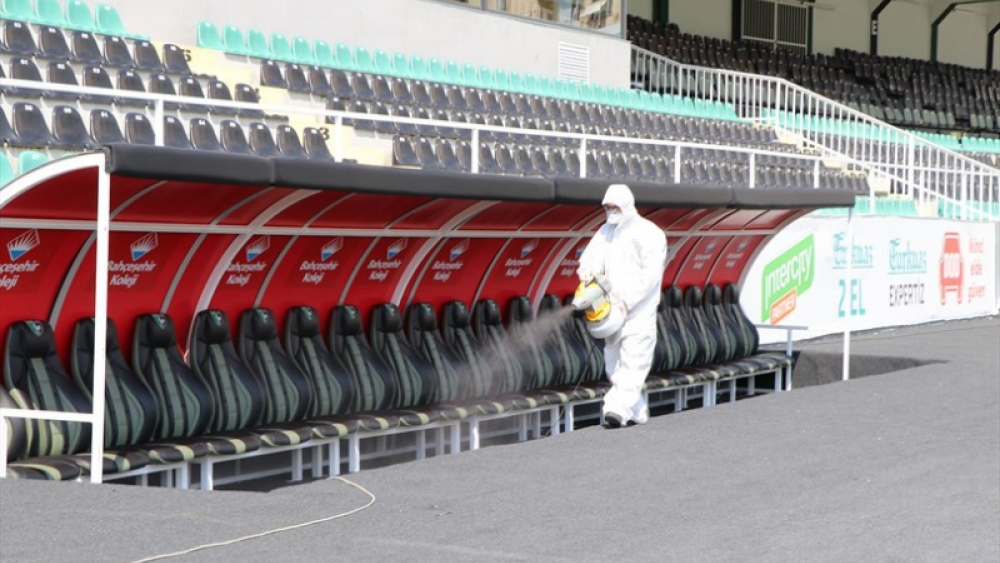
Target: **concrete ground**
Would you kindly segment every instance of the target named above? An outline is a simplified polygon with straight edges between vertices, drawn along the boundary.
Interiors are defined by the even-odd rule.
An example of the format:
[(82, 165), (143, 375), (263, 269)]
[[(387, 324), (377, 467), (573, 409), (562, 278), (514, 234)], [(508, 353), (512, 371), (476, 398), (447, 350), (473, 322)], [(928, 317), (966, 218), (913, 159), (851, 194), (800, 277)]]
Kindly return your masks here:
[[(794, 391), (653, 418), (648, 425), (616, 430), (589, 427), (561, 436), (366, 470), (347, 478), (375, 496), (374, 504), (351, 515), (329, 519), (371, 503), (371, 496), (344, 480), (323, 479), (261, 492), (229, 491), (208, 493), (128, 486), (0, 481), (0, 562), (281, 561), (293, 562), (498, 561), (584, 562), (631, 561), (765, 562), (1000, 562), (1000, 319), (995, 317), (859, 334), (853, 338), (855, 380), (839, 382), (839, 337), (804, 342)], [(263, 533), (267, 535), (172, 556), (166, 554)], [(905, 369), (884, 373), (903, 361)]]

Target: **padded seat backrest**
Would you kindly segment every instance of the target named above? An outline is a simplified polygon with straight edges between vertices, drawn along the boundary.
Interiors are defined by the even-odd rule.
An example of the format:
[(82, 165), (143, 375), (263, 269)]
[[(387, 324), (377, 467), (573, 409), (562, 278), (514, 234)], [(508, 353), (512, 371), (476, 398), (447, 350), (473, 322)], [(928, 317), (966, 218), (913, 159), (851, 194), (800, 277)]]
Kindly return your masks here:
[(719, 347), (719, 355), (715, 361), (722, 362), (729, 361), (737, 357), (740, 351), (738, 344), (738, 327), (729, 318), (723, 302), (722, 290), (715, 284), (708, 284), (705, 288), (703, 305), (710, 328), (715, 331), (715, 335), (718, 339)]
[[(136, 375), (126, 361), (121, 350), (114, 321), (108, 319), (106, 338), (105, 371), (105, 408), (104, 447), (112, 448), (140, 444), (150, 441), (156, 429), (158, 412), (155, 396), (145, 382)], [(94, 318), (84, 318), (75, 323), (72, 340), (71, 373), (78, 386), (87, 394), (88, 399), (92, 401), (94, 385), (94, 366), (95, 322)]]
[[(530, 301), (527, 296), (518, 296), (511, 299), (508, 304), (508, 334), (519, 346), (517, 353), (526, 389), (540, 389), (553, 387), (563, 378), (564, 358), (557, 340), (561, 339), (560, 326), (548, 324), (553, 320), (548, 318), (548, 314), (540, 315), (539, 325), (535, 325), (535, 319)], [(531, 327), (541, 328), (543, 324), (551, 330), (538, 333)]]
[(134, 336), (132, 360), (135, 371), (153, 391), (159, 409), (157, 429), (153, 438), (160, 440), (182, 437), (198, 436), (206, 432), (213, 420), (214, 406), (212, 394), (206, 383), (191, 370), (184, 361), (177, 344), (173, 320), (166, 314), (144, 314), (137, 318)]
[(688, 325), (697, 344), (697, 352), (694, 362), (698, 366), (715, 362), (719, 351), (718, 339), (714, 338), (705, 315), (703, 304), (704, 299), (702, 288), (695, 286), (690, 286), (684, 292), (684, 310), (688, 320)]
[(266, 408), (263, 418), (263, 423), (279, 423), (299, 420), (306, 416), (310, 409), (313, 395), (309, 379), (285, 353), (279, 344), (277, 324), (273, 312), (265, 308), (253, 308), (242, 311), (240, 326), (240, 357), (256, 376), (264, 392)]
[(484, 397), (494, 392), (494, 386), (490, 380), (491, 376), (490, 370), (482, 357), (480, 345), (472, 329), (468, 309), (462, 301), (451, 301), (444, 304), (442, 334), (445, 342), (456, 356), (460, 362), (458, 366), (459, 377), (463, 380), (463, 386), (467, 391), (467, 397)]
[[(603, 341), (597, 341), (592, 337), (587, 329), (583, 311), (573, 311), (571, 318), (571, 336), (583, 349), (584, 368), (579, 375), (584, 379), (575, 379), (569, 382), (575, 384), (582, 382), (596, 382), (602, 380), (605, 374), (605, 367), (603, 351)], [(564, 301), (567, 306), (572, 302), (572, 295), (566, 297)]]
[(360, 311), (354, 305), (342, 305), (334, 308), (331, 313), (330, 338), (330, 348), (335, 357), (341, 361), (353, 378), (357, 392), (355, 396), (354, 412), (375, 411), (390, 408), (395, 402), (395, 388), (391, 370), (372, 350), (364, 333)]
[(683, 293), (678, 286), (670, 286), (664, 290), (658, 314), (662, 317), (663, 325), (665, 329), (665, 342), (668, 353), (667, 363), (662, 369), (666, 371), (693, 365), (697, 350), (697, 344), (689, 325), (689, 320), (683, 307)]
[[(517, 356), (523, 353), (520, 346), (516, 346), (509, 338), (502, 319), (498, 303), (491, 299), (485, 299), (475, 303), (472, 326), (481, 346), (481, 355), (490, 374), (492, 385), (492, 393), (499, 394), (515, 393), (526, 389), (525, 378), (520, 361)], [(534, 374), (528, 374), (528, 382)]]
[[(591, 369), (588, 363), (587, 352), (583, 345), (577, 342), (573, 334), (575, 329), (573, 320), (571, 316), (560, 324), (558, 335), (549, 342), (551, 350), (547, 348), (547, 353), (552, 359), (554, 371), (552, 385), (557, 387), (571, 385), (588, 377), (586, 370)], [(556, 295), (549, 294), (543, 296), (539, 306), (539, 314), (543, 316), (557, 314), (563, 307)]]
[(395, 408), (404, 408), (429, 404), (434, 394), (433, 386), (436, 379), (433, 366), (423, 359), (404, 337), (402, 314), (396, 305), (391, 303), (378, 305), (372, 311), (370, 332), (371, 336), (371, 344), (376, 353), (390, 368), (395, 376), (395, 384), (397, 391)]
[(654, 353), (650, 373), (662, 373), (673, 368), (669, 367), (677, 352), (669, 347), (669, 335), (666, 323), (666, 319), (663, 313), (666, 307), (662, 299), (660, 299), (657, 308), (656, 324), (657, 328), (657, 336), (654, 348)]
[(417, 352), (432, 368), (434, 377), (430, 399), (431, 403), (443, 403), (469, 397), (471, 393), (463, 386), (463, 382), (459, 377), (458, 368), (460, 360), (445, 343), (438, 327), (436, 312), (430, 303), (415, 303), (408, 308), (406, 318), (406, 328), (408, 340)]
[(739, 302), (739, 290), (736, 284), (727, 284), (723, 290), (723, 306), (726, 312), (727, 319), (732, 322), (736, 330), (737, 350), (736, 357), (746, 357), (756, 353), (759, 343), (759, 334), (757, 328), (746, 315)]
[(309, 380), (313, 393), (313, 400), (308, 414), (314, 417), (329, 416), (349, 413), (354, 404), (355, 386), (350, 373), (330, 353), (321, 334), (318, 313), (312, 307), (300, 306), (291, 308), (286, 314), (285, 331), (285, 347), (290, 357)]
[(214, 404), (214, 415), (209, 431), (222, 432), (250, 428), (260, 423), (266, 405), (262, 388), (250, 371), (240, 361), (231, 342), (230, 326), (225, 314), (215, 309), (198, 312), (195, 318), (189, 354), (192, 370), (209, 386)]
[[(4, 385), (9, 390), (14, 401), (21, 408), (60, 411), (76, 413), (91, 413), (91, 405), (84, 393), (67, 374), (56, 351), (55, 339), (51, 328), (45, 321), (27, 320), (11, 324), (7, 332), (4, 360)], [(32, 420), (27, 423), (30, 427), (31, 438), (27, 457), (72, 454), (82, 451), (88, 447), (90, 442), (90, 425), (78, 422)]]

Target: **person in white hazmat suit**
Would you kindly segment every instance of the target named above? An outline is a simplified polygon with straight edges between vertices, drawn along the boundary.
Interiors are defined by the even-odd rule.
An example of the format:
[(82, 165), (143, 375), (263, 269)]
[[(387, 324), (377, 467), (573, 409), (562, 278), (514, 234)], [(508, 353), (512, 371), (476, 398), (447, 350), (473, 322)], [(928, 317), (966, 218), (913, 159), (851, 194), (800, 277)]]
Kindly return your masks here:
[(623, 183), (609, 186), (602, 203), (607, 214), (606, 222), (593, 237), (580, 257), (578, 275), (582, 282), (588, 282), (601, 273), (609, 279), (611, 287), (611, 301), (624, 315), (625, 320), (620, 330), (605, 339), (604, 355), (607, 374), (612, 385), (605, 397), (602, 409), (607, 426), (620, 427), (632, 422), (643, 424), (648, 421), (649, 412), (642, 390), (652, 362), (657, 334), (656, 315), (661, 293), (661, 284), (667, 260), (667, 242), (663, 229), (638, 214), (631, 190)]

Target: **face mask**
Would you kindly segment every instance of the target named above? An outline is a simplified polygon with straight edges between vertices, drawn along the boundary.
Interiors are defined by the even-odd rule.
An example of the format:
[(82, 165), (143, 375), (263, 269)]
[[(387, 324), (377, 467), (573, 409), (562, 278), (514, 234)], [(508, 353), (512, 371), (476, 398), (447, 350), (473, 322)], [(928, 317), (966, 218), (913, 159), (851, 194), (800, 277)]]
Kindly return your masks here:
[(622, 213), (619, 211), (611, 211), (607, 213), (607, 223), (609, 224), (616, 225), (620, 223), (622, 219)]

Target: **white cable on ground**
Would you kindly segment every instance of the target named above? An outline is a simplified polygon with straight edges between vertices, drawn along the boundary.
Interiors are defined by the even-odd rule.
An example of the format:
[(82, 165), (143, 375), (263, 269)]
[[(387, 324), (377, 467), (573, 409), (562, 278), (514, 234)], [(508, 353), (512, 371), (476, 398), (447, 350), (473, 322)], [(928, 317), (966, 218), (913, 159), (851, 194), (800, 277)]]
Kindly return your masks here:
[(206, 549), (230, 545), (245, 541), (263, 537), (327, 522), (349, 516), (365, 510), (374, 504), (376, 500), (376, 496), (364, 487), (340, 476), (335, 476), (330, 479), (337, 479), (363, 492), (369, 497), (369, 501), (364, 505), (343, 513), (298, 524), (282, 527), (221, 542), (206, 544), (176, 552), (158, 555), (137, 560), (131, 563), (146, 563), (189, 554)]

